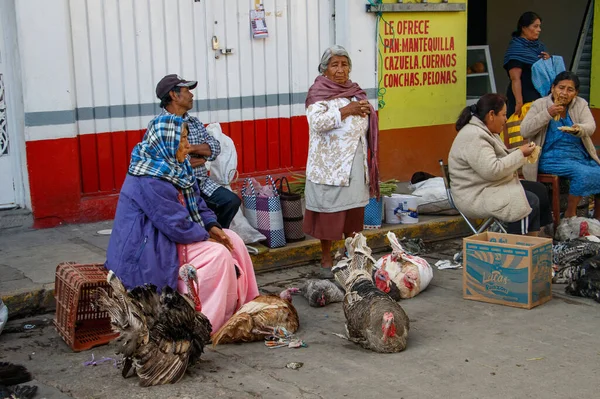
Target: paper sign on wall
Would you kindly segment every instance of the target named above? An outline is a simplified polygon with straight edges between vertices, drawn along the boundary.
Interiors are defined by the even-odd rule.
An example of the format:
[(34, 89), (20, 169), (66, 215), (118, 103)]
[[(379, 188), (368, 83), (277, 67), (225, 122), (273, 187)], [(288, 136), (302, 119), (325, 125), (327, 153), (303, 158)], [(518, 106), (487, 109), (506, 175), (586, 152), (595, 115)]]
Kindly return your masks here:
[(264, 38), (268, 37), (268, 31), (265, 20), (265, 13), (263, 3), (257, 4), (255, 9), (250, 10), (250, 18), (251, 30), (253, 38)]

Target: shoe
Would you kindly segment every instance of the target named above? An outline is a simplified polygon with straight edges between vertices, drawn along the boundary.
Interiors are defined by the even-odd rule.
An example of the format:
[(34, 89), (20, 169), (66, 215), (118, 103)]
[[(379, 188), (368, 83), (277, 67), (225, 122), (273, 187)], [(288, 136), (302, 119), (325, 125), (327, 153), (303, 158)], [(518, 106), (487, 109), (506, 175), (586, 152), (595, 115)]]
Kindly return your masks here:
[(321, 267), (318, 273), (319, 277), (322, 279), (326, 279), (333, 280), (334, 278), (334, 276), (332, 272), (332, 269), (328, 267)]

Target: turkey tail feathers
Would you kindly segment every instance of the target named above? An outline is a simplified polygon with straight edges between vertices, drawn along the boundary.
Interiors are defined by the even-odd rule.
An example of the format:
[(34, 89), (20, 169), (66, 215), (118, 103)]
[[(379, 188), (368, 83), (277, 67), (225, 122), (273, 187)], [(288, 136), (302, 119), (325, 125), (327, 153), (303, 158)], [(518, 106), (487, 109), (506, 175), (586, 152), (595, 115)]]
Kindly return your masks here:
[(9, 386), (20, 384), (31, 381), (32, 377), (28, 370), (24, 366), (11, 363), (7, 362), (0, 362), (0, 385)]

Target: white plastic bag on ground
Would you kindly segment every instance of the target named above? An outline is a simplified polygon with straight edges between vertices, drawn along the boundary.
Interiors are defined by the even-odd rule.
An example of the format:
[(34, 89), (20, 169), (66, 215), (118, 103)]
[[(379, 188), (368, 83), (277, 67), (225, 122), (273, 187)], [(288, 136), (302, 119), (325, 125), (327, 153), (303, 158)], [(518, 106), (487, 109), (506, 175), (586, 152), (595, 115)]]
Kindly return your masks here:
[(234, 217), (231, 223), (229, 228), (238, 234), (242, 239), (245, 244), (249, 244), (256, 243), (267, 239), (265, 236), (257, 230), (253, 228), (243, 214), (241, 207)]
[(449, 203), (444, 183), (443, 178), (439, 177), (435, 177), (410, 185), (414, 191), (410, 194), (417, 196), (418, 214), (444, 214), (446, 215), (457, 214), (459, 213), (451, 207)]
[(0, 300), (0, 334), (1, 334), (7, 322), (8, 318), (8, 309), (1, 299)]
[(389, 293), (395, 300), (399, 294), (399, 298), (412, 298), (422, 291), (427, 288), (433, 277), (433, 270), (427, 261), (421, 257), (409, 255), (403, 248), (393, 232), (388, 232), (387, 237), (392, 248), (392, 253), (384, 256), (379, 259), (375, 265), (374, 279), (377, 287), (383, 291)]

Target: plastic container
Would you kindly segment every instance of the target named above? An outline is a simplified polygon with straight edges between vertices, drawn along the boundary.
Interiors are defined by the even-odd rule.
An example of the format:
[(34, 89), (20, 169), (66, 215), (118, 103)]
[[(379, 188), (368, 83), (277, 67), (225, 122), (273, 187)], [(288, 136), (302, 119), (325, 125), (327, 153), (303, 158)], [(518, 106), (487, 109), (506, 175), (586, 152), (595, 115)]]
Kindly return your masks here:
[(416, 196), (400, 194), (392, 194), (392, 197), (384, 197), (385, 209), (385, 222), (389, 224), (396, 224), (400, 223), (405, 224), (411, 224), (418, 223), (417, 197)]
[(370, 198), (369, 203), (365, 206), (364, 217), (364, 229), (377, 229), (381, 227), (382, 218), (383, 212), (383, 200), (380, 198), (379, 202), (376, 198)]
[(55, 288), (56, 314), (54, 324), (59, 334), (71, 349), (76, 352), (86, 350), (96, 346), (105, 344), (120, 335), (112, 330), (108, 313), (99, 310), (93, 304), (96, 298), (96, 289), (100, 287), (111, 293), (112, 289), (106, 280), (108, 272), (102, 264), (86, 264), (62, 263), (57, 266), (55, 278)]

